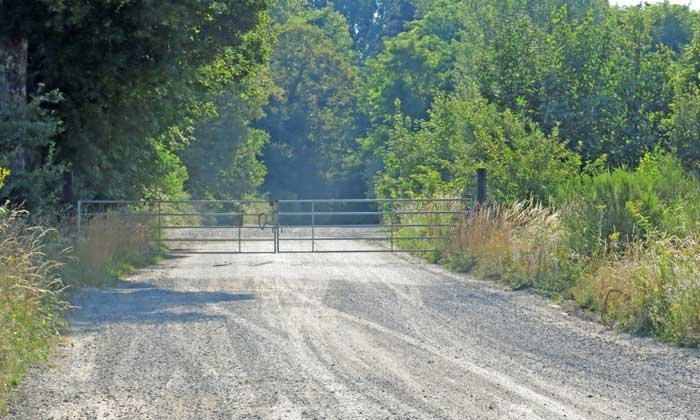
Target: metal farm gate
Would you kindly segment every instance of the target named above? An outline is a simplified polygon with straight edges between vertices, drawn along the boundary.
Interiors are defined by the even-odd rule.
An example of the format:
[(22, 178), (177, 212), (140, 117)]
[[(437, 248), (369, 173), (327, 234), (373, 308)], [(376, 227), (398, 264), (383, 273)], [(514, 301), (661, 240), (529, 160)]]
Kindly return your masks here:
[(168, 254), (183, 255), (206, 254), (309, 253), (406, 252), (411, 253), (437, 251), (445, 241), (451, 237), (461, 217), (468, 213), (473, 203), (471, 198), (427, 198), (423, 199), (344, 199), (253, 201), (218, 200), (156, 201), (79, 201), (77, 212), (77, 228), (82, 235), (140, 235), (155, 246), (164, 245)]

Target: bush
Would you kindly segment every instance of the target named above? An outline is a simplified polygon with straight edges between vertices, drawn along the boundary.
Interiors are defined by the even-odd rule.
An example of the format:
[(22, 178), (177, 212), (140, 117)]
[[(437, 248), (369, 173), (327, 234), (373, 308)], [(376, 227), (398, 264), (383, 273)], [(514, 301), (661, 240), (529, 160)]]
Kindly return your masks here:
[(10, 175), (10, 171), (4, 168), (0, 167), (0, 187), (1, 189), (4, 184), (5, 178)]
[(462, 92), (451, 96), (438, 98), (425, 121), (415, 122), (398, 113), (394, 118), (383, 153), (384, 169), (374, 180), (377, 197), (460, 195), (474, 187), (474, 173), (478, 167), (488, 168), (490, 196), (502, 202), (535, 197), (545, 200), (565, 180), (576, 177), (581, 164), (580, 157), (568, 149), (555, 130), (548, 136), (533, 122), (510, 111), (502, 111), (473, 92)]
[(12, 210), (6, 207), (0, 207), (0, 414), (4, 410), (3, 395), (17, 384), (24, 370), (32, 363), (45, 357), (47, 353), (49, 339), (57, 333), (61, 323), (61, 314), (67, 305), (62, 299), (63, 284), (59, 278), (60, 264), (48, 255), (49, 245), (48, 237), (54, 232), (38, 227), (34, 227), (29, 224), (26, 212)]
[(615, 242), (632, 242), (642, 239), (649, 233), (664, 232), (670, 235), (683, 236), (695, 230), (700, 219), (700, 187), (695, 179), (685, 173), (681, 164), (677, 159), (667, 155), (652, 154), (644, 157), (638, 169), (632, 170), (621, 168), (591, 176), (583, 176), (574, 182), (570, 182), (560, 187), (555, 201), (569, 208), (570, 212), (564, 221), (570, 231), (576, 232), (575, 241), (571, 246), (576, 252), (589, 257), (598, 255)]
[(7, 197), (17, 203), (23, 203), (32, 210), (34, 216), (46, 210), (50, 214), (57, 205), (59, 197), (56, 192), (61, 190), (63, 179), (64, 166), (55, 161), (55, 144), (53, 140), (61, 131), (61, 121), (48, 108), (57, 104), (63, 99), (56, 91), (40, 94), (26, 103), (19, 101), (0, 101), (0, 165), (10, 169), (13, 174), (5, 173), (5, 187), (0, 197)]

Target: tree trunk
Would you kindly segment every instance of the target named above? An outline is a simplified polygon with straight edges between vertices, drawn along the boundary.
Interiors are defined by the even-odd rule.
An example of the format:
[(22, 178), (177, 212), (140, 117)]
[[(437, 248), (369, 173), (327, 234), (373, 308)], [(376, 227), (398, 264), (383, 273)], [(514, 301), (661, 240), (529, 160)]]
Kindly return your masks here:
[[(8, 107), (21, 106), (27, 103), (27, 76), (28, 54), (28, 39), (21, 37), (0, 37), (0, 109)], [(25, 172), (27, 168), (27, 154), (25, 148), (21, 145), (17, 145), (14, 157), (10, 163), (10, 169), (14, 174)]]
[(17, 100), (26, 102), (27, 88), (28, 42), (26, 38), (18, 37), (20, 38), (0, 38), (0, 98), (3, 102), (11, 100)]

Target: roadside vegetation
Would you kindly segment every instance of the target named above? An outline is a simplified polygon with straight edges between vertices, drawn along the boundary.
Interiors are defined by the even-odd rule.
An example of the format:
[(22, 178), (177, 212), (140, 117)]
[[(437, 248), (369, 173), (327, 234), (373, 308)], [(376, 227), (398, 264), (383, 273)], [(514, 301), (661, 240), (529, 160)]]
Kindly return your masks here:
[(74, 287), (102, 287), (115, 284), (121, 276), (127, 274), (137, 268), (159, 261), (162, 256), (160, 244), (153, 241), (157, 239), (157, 234), (152, 225), (116, 217), (106, 214), (93, 218), (85, 223), (83, 232), (75, 236), (71, 256), (71, 261), (67, 263), (63, 273), (65, 278)]
[[(33, 363), (46, 358), (51, 338), (57, 335), (62, 323), (62, 313), (67, 306), (63, 295), (64, 285), (61, 280), (60, 250), (54, 248), (57, 241), (55, 231), (34, 226), (30, 223), (27, 212), (0, 205), (0, 415), (5, 411), (4, 397), (7, 392), (18, 383), (24, 371)], [(0, 186), (7, 171), (0, 168)]]
[(650, 333), (669, 343), (686, 346), (700, 345), (700, 255), (698, 246), (700, 199), (700, 184), (684, 171), (679, 161), (672, 157), (647, 155), (636, 170), (617, 169), (579, 178), (574, 182), (562, 186), (548, 206), (534, 199), (489, 205), (468, 215), (460, 224), (455, 238), (437, 258), (451, 268), (503, 283), (517, 289), (535, 288), (555, 297), (572, 300), (584, 307), (600, 312), (606, 319), (633, 333)]

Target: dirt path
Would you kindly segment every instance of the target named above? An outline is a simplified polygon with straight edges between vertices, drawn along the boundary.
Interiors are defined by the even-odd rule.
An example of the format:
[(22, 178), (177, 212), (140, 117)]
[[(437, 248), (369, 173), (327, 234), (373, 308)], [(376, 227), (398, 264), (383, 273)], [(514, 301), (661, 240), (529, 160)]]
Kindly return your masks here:
[(622, 337), (595, 324), (566, 316), (561, 309), (527, 293), (512, 293), (394, 254), (287, 255), (202, 255), (170, 260), (135, 274), (119, 287), (108, 290), (86, 290), (77, 295), (68, 343), (59, 349), (50, 366), (39, 369), (17, 391), (9, 419), (65, 419), (101, 418), (165, 419), (295, 418), (334, 419), (502, 419), (506, 418), (579, 419), (700, 419), (700, 352), (674, 349), (646, 340)]

